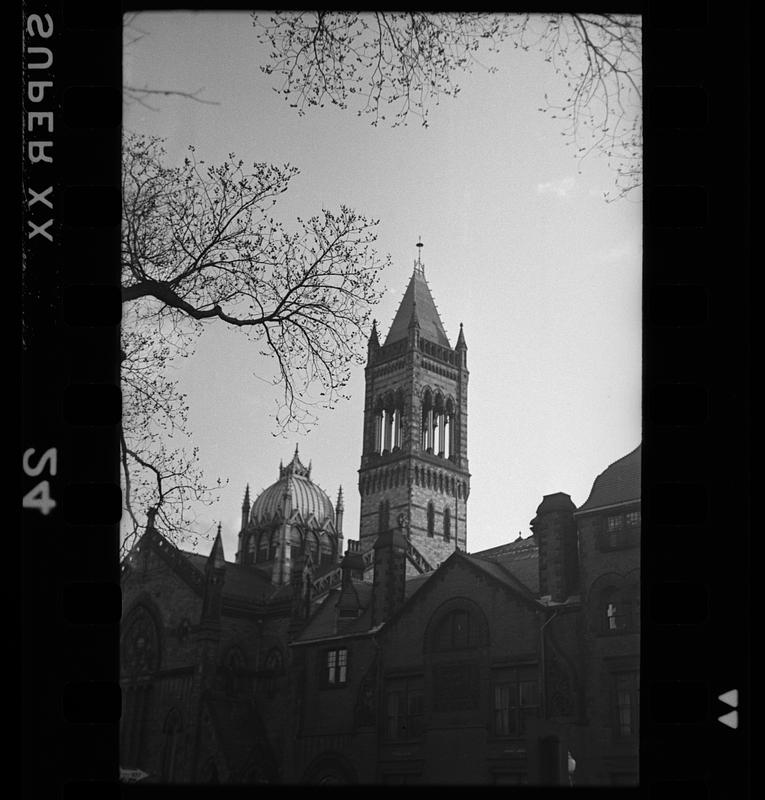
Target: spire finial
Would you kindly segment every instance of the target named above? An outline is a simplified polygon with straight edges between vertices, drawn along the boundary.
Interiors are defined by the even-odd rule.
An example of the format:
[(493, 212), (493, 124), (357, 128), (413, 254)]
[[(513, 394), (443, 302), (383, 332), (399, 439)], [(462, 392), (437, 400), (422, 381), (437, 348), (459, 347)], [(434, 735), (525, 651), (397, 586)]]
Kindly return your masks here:
[(417, 259), (415, 263), (415, 269), (422, 273), (424, 272), (424, 266), (421, 260), (421, 250), (424, 245), (422, 241), (420, 236), (416, 245), (418, 249)]

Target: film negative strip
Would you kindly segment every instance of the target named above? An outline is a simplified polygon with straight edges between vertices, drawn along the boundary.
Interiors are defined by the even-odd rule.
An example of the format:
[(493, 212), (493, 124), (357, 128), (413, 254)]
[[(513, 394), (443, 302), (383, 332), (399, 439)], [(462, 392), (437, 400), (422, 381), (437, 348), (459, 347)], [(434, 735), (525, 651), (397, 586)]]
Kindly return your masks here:
[[(747, 9), (710, 1), (629, 9), (643, 14), (645, 90), (643, 508), (640, 728), (640, 792), (654, 798), (686, 793), (709, 797), (742, 797), (750, 791), (751, 649), (751, 484), (750, 87), (751, 45)], [(122, 49), (122, 9), (106, 5), (29, 1), (22, 12), (22, 373), (22, 519), (20, 584), (22, 703), (22, 775), (28, 790), (51, 789), (66, 798), (111, 797), (137, 790), (143, 775), (118, 761), (122, 700), (118, 680), (119, 629), (121, 613), (119, 546), (121, 503), (119, 465), (121, 288), (120, 284)]]
[(118, 574), (118, 528), (121, 507), (118, 464), (120, 280), (119, 276), (121, 83), (120, 78), (121, 17), (119, 7), (52, 2), (24, 3), (22, 18), (23, 155), (22, 168), (22, 443), (21, 650), (23, 751), (20, 765), (27, 790), (68, 797), (117, 796), (117, 736), (121, 702), (116, 677), (116, 647), (120, 614)]

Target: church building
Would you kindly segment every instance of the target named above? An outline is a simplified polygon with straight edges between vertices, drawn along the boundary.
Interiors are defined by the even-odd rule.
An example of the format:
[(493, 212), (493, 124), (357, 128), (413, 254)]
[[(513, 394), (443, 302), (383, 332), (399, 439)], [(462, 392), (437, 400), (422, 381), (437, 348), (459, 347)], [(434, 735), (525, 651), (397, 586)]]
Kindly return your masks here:
[(448, 340), (419, 259), (383, 344), (374, 324), (368, 343), (361, 461), (357, 476), (361, 503), (358, 538), (345, 541), (342, 488), (333, 504), (295, 450), (290, 462), (278, 466), (278, 480), (252, 500), (245, 489), (237, 552), (228, 561), (220, 530), (208, 555), (183, 551), (159, 533), (149, 517), (146, 531), (122, 563), (123, 618), (121, 627), (120, 680), (123, 696), (120, 743), (120, 767), (146, 773), (145, 781), (166, 783), (635, 785), (638, 777), (640, 580), (640, 446), (606, 468), (594, 481), (589, 497), (579, 509), (564, 492), (544, 495), (530, 523), (531, 534), (481, 552), (469, 553), (467, 502), (470, 492), (467, 438), (467, 347), (462, 325), (453, 348)]

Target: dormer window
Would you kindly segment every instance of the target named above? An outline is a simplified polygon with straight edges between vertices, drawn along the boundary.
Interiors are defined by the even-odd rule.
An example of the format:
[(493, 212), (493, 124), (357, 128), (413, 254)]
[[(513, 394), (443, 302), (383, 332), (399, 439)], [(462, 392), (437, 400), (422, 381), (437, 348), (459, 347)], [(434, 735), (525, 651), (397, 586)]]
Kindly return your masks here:
[(622, 530), (624, 526), (625, 522), (623, 515), (614, 515), (607, 517), (606, 524), (607, 522), (607, 531), (611, 533)]
[(602, 528), (600, 538), (600, 550), (610, 550), (636, 546), (639, 542), (641, 516), (640, 510), (619, 514), (612, 514), (605, 517), (602, 522)]

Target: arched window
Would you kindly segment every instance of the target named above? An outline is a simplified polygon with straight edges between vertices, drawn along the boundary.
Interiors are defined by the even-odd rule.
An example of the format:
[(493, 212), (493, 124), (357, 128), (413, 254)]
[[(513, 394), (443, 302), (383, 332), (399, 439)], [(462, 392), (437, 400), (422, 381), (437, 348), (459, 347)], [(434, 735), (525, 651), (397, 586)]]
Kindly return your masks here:
[(422, 449), (427, 452), (433, 452), (434, 448), (434, 418), (435, 420), (431, 390), (427, 389), (423, 397), (422, 412), (421, 445)]
[(383, 450), (384, 426), (384, 405), (382, 399), (379, 398), (375, 406), (374, 419), (374, 428), (373, 435), (374, 437), (373, 452), (379, 455)]
[(489, 630), (486, 616), (479, 605), (467, 597), (454, 597), (442, 604), (434, 613), (428, 623), (423, 640), (423, 646), (426, 653), (444, 653), (456, 650), (469, 650), (474, 651), (489, 644)]
[(270, 561), (276, 558), (277, 550), (279, 546), (279, 534), (278, 530), (274, 530), (271, 534), (269, 542), (268, 555), (268, 560)]
[(264, 680), (263, 685), (268, 695), (272, 696), (277, 689), (277, 679), (283, 675), (284, 671), (284, 663), (282, 651), (278, 646), (273, 646), (266, 654), (263, 660), (263, 674)]
[(153, 672), (159, 667), (160, 656), (159, 649), (160, 645), (158, 628), (153, 616), (145, 606), (137, 605), (128, 616), (123, 627), (124, 632), (122, 637), (121, 656), (123, 673), (128, 676), (135, 677)]
[(319, 564), (319, 542), (316, 534), (311, 531), (307, 531), (305, 537), (305, 553), (310, 556), (313, 564)]
[(173, 708), (168, 714), (163, 725), (163, 741), (161, 767), (161, 773), (164, 782), (171, 783), (175, 776), (178, 752), (180, 742), (182, 727), (182, 721), (180, 713), (177, 709)]
[(267, 561), (269, 556), (269, 537), (267, 533), (261, 533), (258, 545), (258, 555), (257, 559), (258, 563)]
[(444, 509), (443, 520), (443, 537), (445, 541), (450, 541), (451, 537), (451, 523), (450, 510), (448, 507)]
[(275, 646), (268, 651), (264, 659), (263, 670), (274, 675), (278, 675), (282, 674), (284, 668), (283, 663), (283, 655), (281, 649)]
[(458, 609), (449, 613), (439, 623), (435, 630), (433, 641), (433, 651), (443, 651), (468, 648), (470, 644), (470, 617), (467, 610)]
[(427, 534), (430, 538), (434, 536), (435, 516), (435, 510), (432, 502), (428, 504), (427, 513)]
[(447, 458), (452, 459), (455, 453), (454, 422), (454, 404), (451, 398), (448, 398), (446, 404), (445, 424), (446, 430), (446, 446), (445, 457)]

